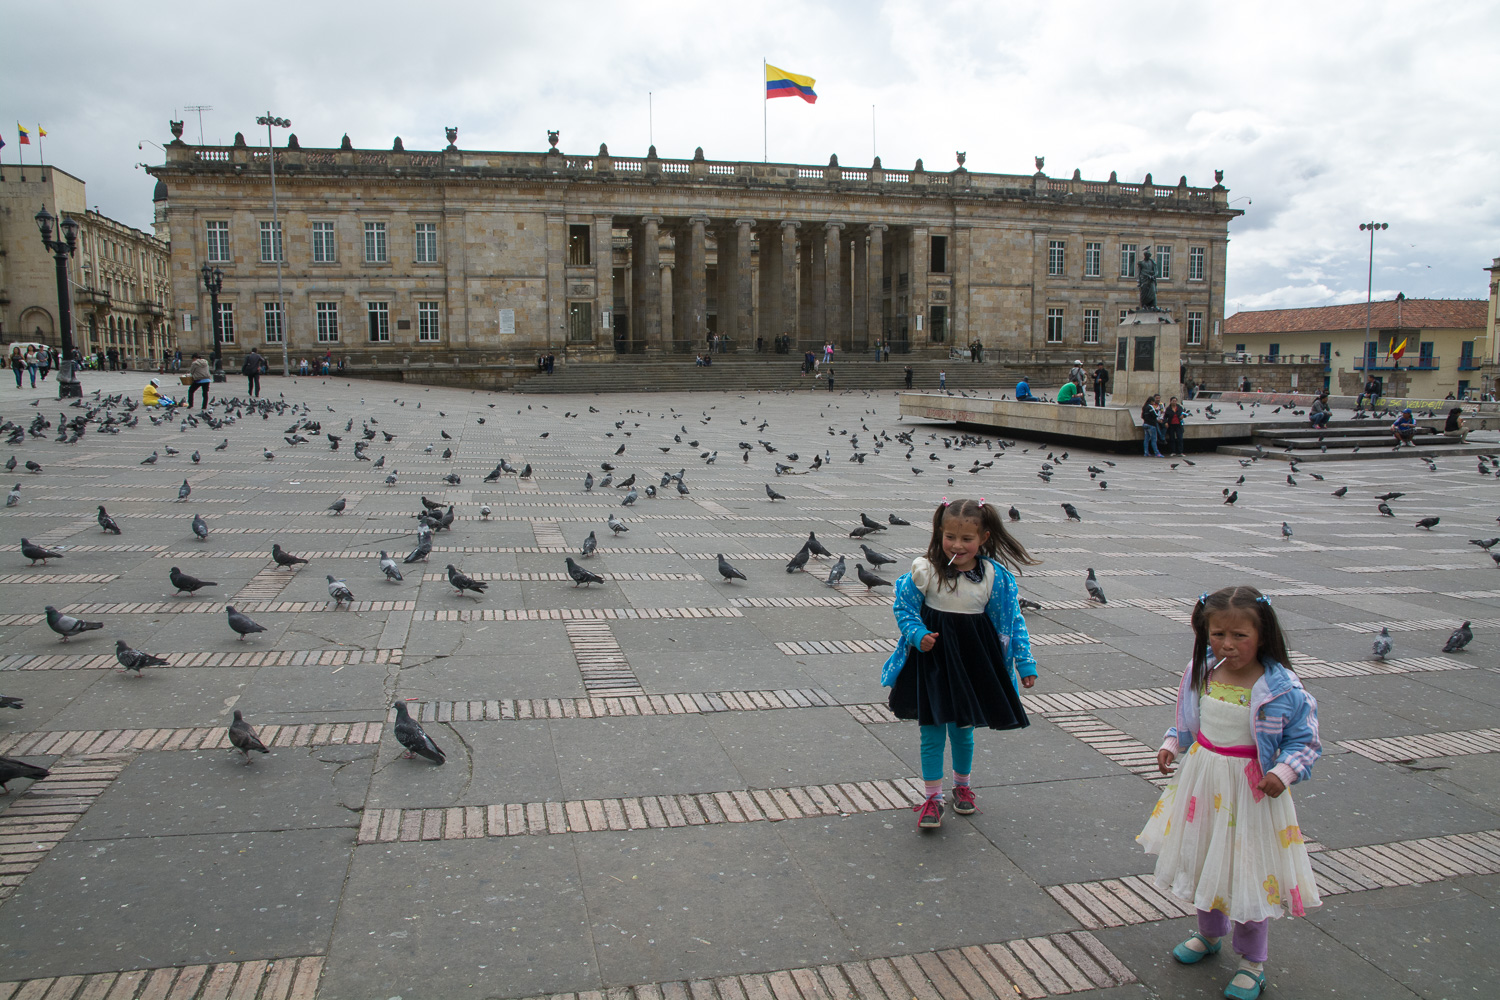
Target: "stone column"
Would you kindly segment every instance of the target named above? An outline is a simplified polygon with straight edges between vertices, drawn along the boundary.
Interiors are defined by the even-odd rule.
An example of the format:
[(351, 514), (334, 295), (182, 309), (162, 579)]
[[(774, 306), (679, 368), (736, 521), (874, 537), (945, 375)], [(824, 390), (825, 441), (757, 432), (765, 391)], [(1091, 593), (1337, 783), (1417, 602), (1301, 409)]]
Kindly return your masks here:
[(812, 347), (817, 336), (814, 315), (814, 246), (818, 241), (809, 232), (798, 235), (798, 253), (796, 258), (798, 277), (796, 289), (798, 304), (796, 333), (793, 341), (798, 345), (798, 353), (803, 353)]
[(632, 259), (633, 281), (630, 323), (632, 350), (659, 353), (661, 349), (662, 331), (659, 243), (659, 225), (663, 220), (661, 216), (645, 215), (632, 229)]
[(870, 279), (867, 229), (862, 227), (855, 230), (851, 245), (852, 271), (849, 319), (850, 350), (863, 353), (868, 349), (870, 341), (868, 337), (869, 285)]
[[(675, 339), (683, 345), (702, 344), (707, 325), (706, 228), (709, 221), (706, 216), (692, 216), (679, 231), (674, 280), (681, 293), (679, 310), (674, 319)], [(692, 351), (692, 346), (684, 346), (678, 349)]]
[(613, 351), (613, 312), (614, 306), (612, 217), (607, 215), (595, 215), (591, 229), (592, 245), (596, 290), (594, 328), (594, 346), (601, 351)]
[[(975, 338), (978, 332), (969, 329), (969, 265), (971, 246), (972, 228), (968, 226), (955, 226), (952, 234), (948, 253), (951, 278), (949, 309), (949, 325), (952, 332), (951, 342), (966, 348)], [(988, 349), (995, 349), (999, 346), (998, 342), (984, 345)]]
[(842, 242), (843, 223), (830, 221), (824, 225), (824, 236), (823, 243), (826, 256), (824, 263), (823, 328), (823, 339), (844, 348), (848, 346), (843, 342), (843, 318), (845, 310), (842, 297), (844, 288)]
[(888, 227), (884, 224), (875, 223), (868, 226), (867, 267), (868, 282), (866, 288), (866, 336), (869, 343), (875, 344), (884, 341), (884, 298), (883, 287), (884, 265), (884, 235)]
[(663, 350), (672, 352), (674, 336), (676, 311), (676, 288), (677, 284), (674, 264), (661, 263), (659, 269), (659, 277), (661, 293), (661, 313)]
[(737, 350), (753, 350), (753, 296), (752, 245), (755, 219), (739, 218), (734, 221), (734, 269), (730, 276), (728, 287), (731, 293), (732, 303), (731, 322), (727, 330), (721, 325), (721, 331), (734, 339)]
[[(532, 347), (545, 350), (562, 347), (567, 344), (567, 291), (566, 270), (568, 229), (566, 217), (563, 213), (547, 213), (546, 218), (546, 291), (547, 325), (543, 331), (525, 331)], [(519, 322), (517, 332), (521, 333)]]
[(803, 332), (803, 337), (810, 342), (815, 351), (819, 352), (830, 335), (827, 325), (826, 305), (827, 289), (828, 232), (826, 228), (809, 235), (808, 246), (810, 260), (803, 274), (810, 274), (810, 285), (808, 291), (808, 326)]
[[(910, 230), (909, 281), (909, 315), (911, 319), (910, 339), (914, 349), (919, 345), (930, 345), (931, 332), (928, 328), (927, 301), (927, 278), (930, 248), (927, 228), (914, 226)], [(919, 316), (921, 329), (917, 328)], [(942, 350), (946, 355), (946, 344)]]

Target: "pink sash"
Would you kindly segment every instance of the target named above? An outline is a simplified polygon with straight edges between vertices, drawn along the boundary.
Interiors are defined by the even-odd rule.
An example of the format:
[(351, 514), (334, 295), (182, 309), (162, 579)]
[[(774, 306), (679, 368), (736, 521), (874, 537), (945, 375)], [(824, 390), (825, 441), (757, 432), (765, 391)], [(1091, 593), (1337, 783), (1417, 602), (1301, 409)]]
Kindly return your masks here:
[(1264, 775), (1258, 760), (1258, 750), (1256, 746), (1246, 745), (1223, 747), (1215, 746), (1201, 731), (1196, 734), (1196, 742), (1207, 750), (1223, 756), (1242, 758), (1247, 758), (1250, 762), (1243, 768), (1249, 783), (1254, 801), (1259, 802), (1266, 794), (1257, 787)]

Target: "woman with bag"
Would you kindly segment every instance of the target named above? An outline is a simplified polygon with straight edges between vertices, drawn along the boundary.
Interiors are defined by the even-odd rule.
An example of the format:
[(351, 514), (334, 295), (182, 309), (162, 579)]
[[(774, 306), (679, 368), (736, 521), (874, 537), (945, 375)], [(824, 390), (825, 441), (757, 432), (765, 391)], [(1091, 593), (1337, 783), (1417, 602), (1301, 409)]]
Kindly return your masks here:
[(189, 387), (187, 404), (190, 410), (193, 406), (194, 394), (200, 389), (202, 393), (202, 408), (206, 410), (209, 400), (209, 392), (212, 381), (208, 361), (199, 354), (195, 352), (192, 357), (189, 373), (183, 380)]

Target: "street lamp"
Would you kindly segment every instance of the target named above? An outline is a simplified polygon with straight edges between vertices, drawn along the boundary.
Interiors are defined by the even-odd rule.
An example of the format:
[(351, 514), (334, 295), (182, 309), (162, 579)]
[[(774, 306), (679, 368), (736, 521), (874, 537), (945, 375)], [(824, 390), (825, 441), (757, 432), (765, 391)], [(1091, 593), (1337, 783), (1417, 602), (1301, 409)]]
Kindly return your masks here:
[(205, 289), (211, 295), (211, 317), (213, 341), (212, 357), (213, 371), (217, 372), (221, 367), (221, 347), (220, 314), (218, 306), (218, 295), (222, 289), (223, 273), (221, 269), (205, 263), (200, 271)]
[(256, 123), (267, 127), (268, 137), (267, 157), (270, 169), (273, 217), (273, 242), (277, 279), (279, 333), (281, 338), (283, 371), (283, 376), (289, 376), (288, 341), (289, 332), (282, 285), (282, 249), (276, 188), (275, 157), (272, 134), (272, 127), (291, 127), (291, 120), (273, 116), (269, 112), (264, 116), (257, 117)]
[(77, 248), (78, 223), (70, 217), (64, 215), (58, 227), (63, 240), (52, 239), (54, 218), (43, 205), (35, 216), (44, 246), (54, 254), (59, 312), (60, 341), (62, 354), (59, 364), (59, 398), (70, 396), (81, 396), (81, 387), (77, 382), (73, 367), (74, 348), (71, 330), (71, 312), (68, 285), (68, 260)]
[(1367, 383), (1372, 376), (1371, 367), (1374, 352), (1370, 351), (1373, 266), (1373, 244), (1375, 231), (1388, 229), (1388, 223), (1379, 223), (1371, 222), (1359, 224), (1359, 229), (1370, 233), (1369, 263), (1367, 277), (1367, 309), (1365, 343), (1363, 348), (1364, 356), (1364, 365)]

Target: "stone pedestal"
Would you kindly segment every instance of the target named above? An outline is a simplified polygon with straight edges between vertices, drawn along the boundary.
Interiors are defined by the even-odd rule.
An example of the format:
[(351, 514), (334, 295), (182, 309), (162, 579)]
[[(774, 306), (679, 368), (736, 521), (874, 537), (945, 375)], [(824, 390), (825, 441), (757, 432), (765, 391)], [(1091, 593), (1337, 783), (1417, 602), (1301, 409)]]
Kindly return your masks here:
[(1161, 394), (1163, 404), (1172, 396), (1182, 397), (1180, 377), (1181, 353), (1181, 329), (1169, 312), (1133, 310), (1126, 314), (1117, 331), (1115, 370), (1111, 391), (1112, 405), (1138, 407), (1152, 395)]

